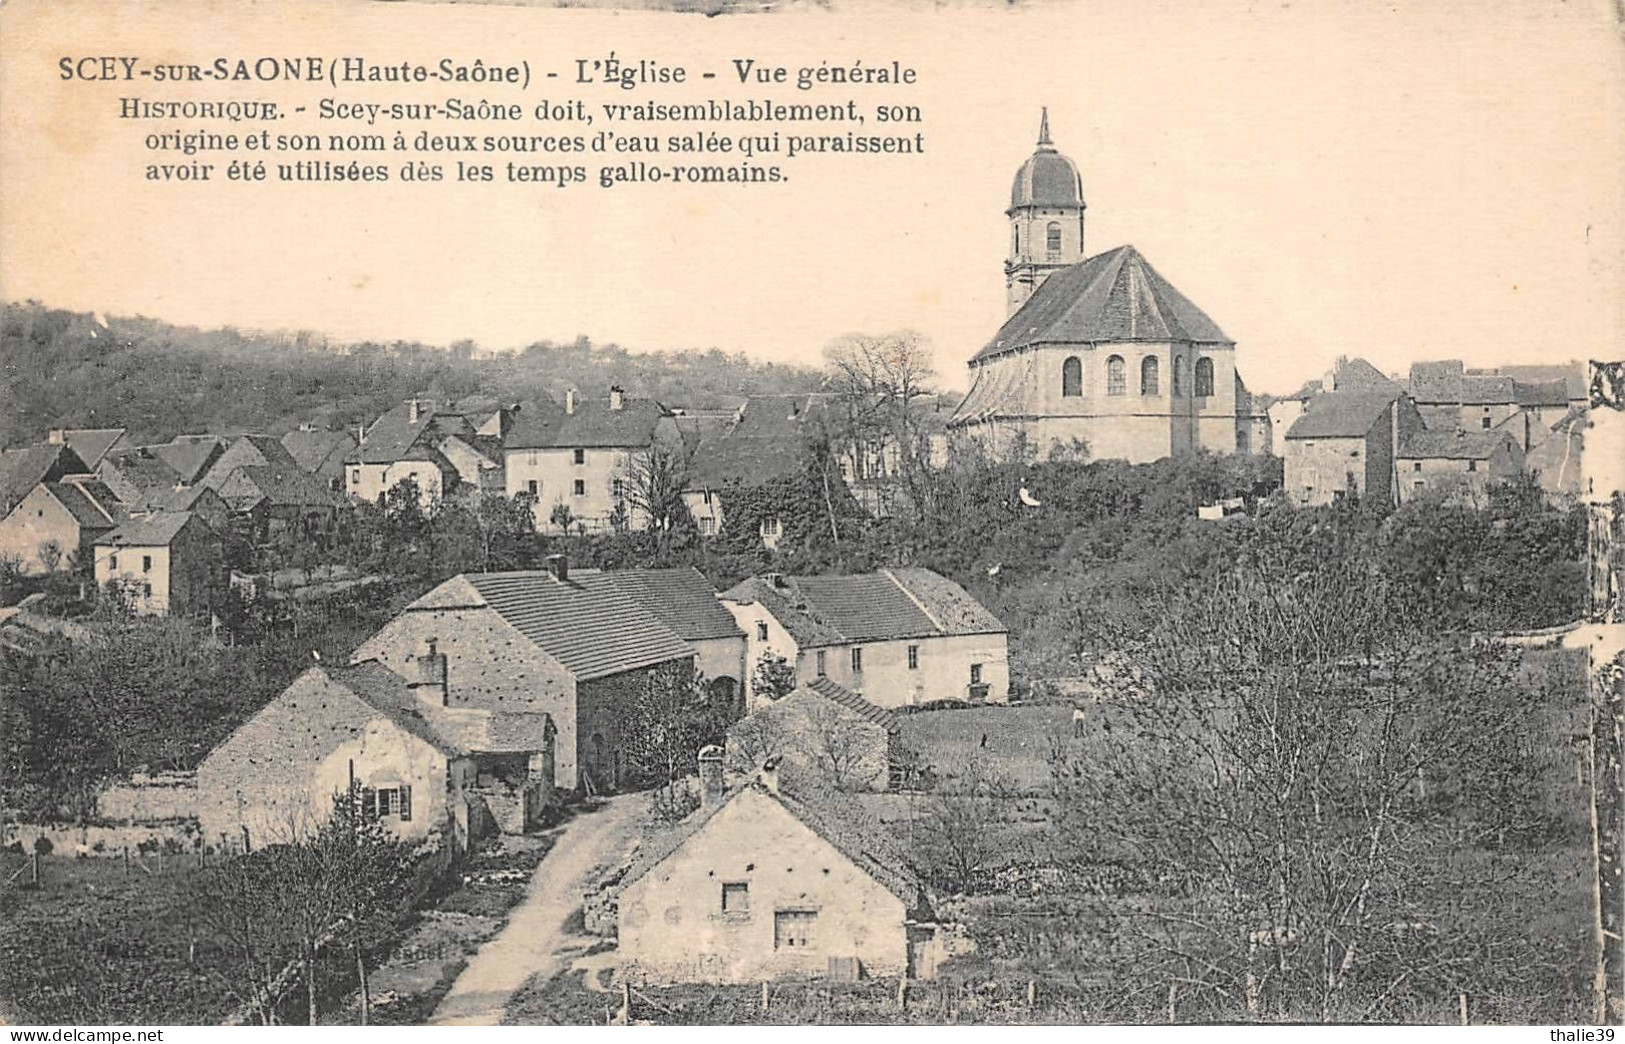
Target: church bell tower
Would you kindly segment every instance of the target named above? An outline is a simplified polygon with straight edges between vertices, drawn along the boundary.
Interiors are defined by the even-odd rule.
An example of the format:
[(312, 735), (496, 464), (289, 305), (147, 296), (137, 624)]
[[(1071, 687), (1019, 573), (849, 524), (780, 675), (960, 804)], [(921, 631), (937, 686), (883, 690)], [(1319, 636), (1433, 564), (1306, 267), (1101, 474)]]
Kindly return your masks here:
[(1084, 212), (1086, 208), (1079, 173), (1072, 161), (1054, 149), (1045, 108), (1042, 112), (1037, 148), (1015, 174), (1007, 216), (1011, 227), (1010, 252), (1005, 265), (1008, 314), (1014, 315), (1050, 273), (1084, 260)]

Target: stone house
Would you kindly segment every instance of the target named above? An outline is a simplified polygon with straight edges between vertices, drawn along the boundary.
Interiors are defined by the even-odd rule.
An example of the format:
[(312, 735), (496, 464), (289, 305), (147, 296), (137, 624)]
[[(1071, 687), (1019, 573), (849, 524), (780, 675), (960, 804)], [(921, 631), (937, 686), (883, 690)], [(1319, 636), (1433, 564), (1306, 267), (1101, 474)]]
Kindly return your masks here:
[(321, 539), (332, 535), (339, 529), (341, 516), (349, 514), (350, 504), (309, 472), (291, 465), (242, 466), (236, 469), (219, 484), (218, 491), (240, 523), (247, 539), (256, 544), (264, 544), (289, 531), (308, 539)]
[(95, 473), (132, 513), (162, 509), (160, 505), (179, 489), (195, 488), (184, 481), (180, 473), (153, 447), (141, 447), (104, 456)]
[(645, 840), (621, 880), (617, 914), (618, 949), (625, 973), (635, 981), (746, 982), (788, 978), (928, 977), (932, 962), (922, 958), (937, 945), (930, 900), (905, 853), (887, 831), (850, 806), (781, 786), (773, 764), (749, 782), (724, 791), (719, 760), (702, 759), (703, 807), (667, 833)]
[(95, 539), (93, 573), (99, 588), (116, 582), (136, 612), (151, 615), (204, 613), (210, 611), (223, 596), (228, 584), (220, 536), (196, 514), (189, 512), (155, 512), (133, 518)]
[(728, 770), (751, 774), (770, 758), (779, 758), (780, 771), (787, 777), (800, 777), (831, 789), (846, 791), (884, 791), (896, 785), (902, 772), (901, 721), (896, 713), (880, 707), (827, 678), (818, 678), (781, 698), (762, 705), (728, 729), (726, 752)]
[[(896, 568), (860, 575), (787, 577), (775, 573), (746, 579), (721, 595), (722, 603), (732, 613), (747, 637), (747, 680), (767, 654), (777, 654), (793, 665), (800, 685), (826, 677), (883, 707), (913, 705), (944, 699), (1003, 703), (1009, 698), (1007, 630), (995, 616), (953, 581), (923, 568)], [(761, 700), (752, 693), (752, 708)]]
[(1396, 504), (1395, 452), (1401, 440), (1425, 427), (1414, 404), (1400, 391), (1332, 391), (1308, 399), (1303, 415), (1288, 430), (1283, 449), (1285, 494), (1292, 503), (1302, 506), (1326, 505), (1350, 492), (1376, 504)]
[[(694, 449), (682, 498), (703, 537), (720, 535), (727, 521), (723, 497), (728, 489), (755, 489), (805, 473), (810, 465), (809, 442), (823, 420), (823, 413), (834, 397), (824, 392), (798, 395), (762, 395), (750, 397), (735, 413), (723, 431), (712, 431), (701, 437)], [(766, 547), (775, 547), (782, 532), (782, 520), (775, 515), (757, 520), (758, 534)]]
[(280, 441), (298, 466), (313, 475), (332, 491), (343, 492), (345, 483), (345, 460), (357, 447), (357, 436), (349, 431), (319, 429), (309, 424), (283, 435)]
[(638, 470), (657, 454), (680, 463), (685, 453), (682, 435), (672, 411), (655, 400), (626, 397), (620, 387), (612, 387), (605, 399), (586, 399), (568, 391), (562, 409), (521, 410), (504, 441), (505, 487), (508, 496), (526, 494), (534, 498), (537, 531), (559, 531), (555, 518), (567, 512), (572, 525), (599, 531), (610, 529), (619, 518), (632, 531), (647, 528), (649, 520), (634, 502)]
[(369, 660), (345, 667), (312, 667), (220, 744), (200, 764), (196, 773), (197, 814), (205, 838), (235, 841), (246, 831), (251, 846), (292, 839), (328, 817), (335, 797), (358, 783), (364, 808), (405, 839), (435, 840), (465, 848), (469, 839), (494, 832), (520, 833), (538, 824), (552, 797), (552, 724), (546, 713), (457, 707), (449, 700), (444, 657), (428, 654), (410, 681)]
[(1469, 498), (1481, 497), (1489, 483), (1513, 481), (1524, 472), (1525, 452), (1514, 437), (1506, 431), (1441, 431), (1422, 430), (1413, 432), (1401, 439), (1396, 461), (1399, 499), (1403, 502), (1431, 490)]
[(574, 570), (573, 576), (585, 577), (628, 598), (657, 618), (695, 650), (695, 669), (706, 678), (715, 705), (742, 714), (747, 652), (747, 638), (730, 612), (721, 605), (716, 589), (696, 568), (689, 566), (663, 569), (634, 569), (610, 571)]
[(48, 444), (69, 446), (84, 463), (87, 471), (95, 472), (105, 457), (112, 453), (127, 451), (134, 448), (124, 428), (99, 429), (78, 429), (56, 428), (49, 431), (47, 437)]
[(452, 494), (461, 480), (457, 469), (439, 448), (449, 435), (473, 431), (465, 417), (438, 409), (434, 401), (413, 398), (382, 414), (363, 434), (357, 446), (346, 458), (345, 492), (358, 499), (376, 502), (398, 484), (409, 479), (415, 483), (425, 506)]
[(459, 575), (441, 584), (412, 603), (355, 651), (356, 660), (373, 659), (407, 677), (417, 670), (417, 660), (435, 649), (446, 657), (451, 706), (548, 713), (556, 727), (555, 782), (563, 790), (609, 791), (619, 786), (625, 769), (623, 727), (653, 672), (668, 665), (691, 671), (696, 651), (654, 615), (594, 574), (572, 575), (562, 557), (554, 557), (547, 571)]
[(1389, 392), (1396, 395), (1403, 390), (1398, 382), (1384, 374), (1364, 358), (1339, 356), (1331, 370), (1321, 377), (1308, 381), (1293, 394), (1272, 399), (1266, 411), (1269, 423), (1269, 450), (1275, 453), (1283, 452), (1287, 433), (1303, 412), (1308, 401), (1315, 396), (1334, 391)]
[(95, 540), (115, 528), (126, 516), (122, 505), (107, 486), (90, 475), (73, 475), (56, 482), (39, 482), (0, 521), (0, 554), (17, 562), (25, 575), (70, 571), (74, 566), (89, 567)]
[(191, 484), (203, 485), (218, 490), (240, 469), (247, 467), (284, 467), (297, 470), (298, 466), (279, 440), (268, 435), (244, 434), (228, 440), (225, 447), (200, 479)]
[(1513, 376), (1483, 371), (1467, 370), (1460, 359), (1413, 363), (1407, 389), (1427, 429), (1435, 431), (1491, 431), (1521, 415)]
[[(222, 436), (204, 433), (174, 436), (168, 443), (145, 447), (167, 464), (177, 473), (179, 483), (190, 486), (200, 483), (228, 447), (230, 440)], [(243, 456), (248, 457), (248, 453), (244, 451)]]

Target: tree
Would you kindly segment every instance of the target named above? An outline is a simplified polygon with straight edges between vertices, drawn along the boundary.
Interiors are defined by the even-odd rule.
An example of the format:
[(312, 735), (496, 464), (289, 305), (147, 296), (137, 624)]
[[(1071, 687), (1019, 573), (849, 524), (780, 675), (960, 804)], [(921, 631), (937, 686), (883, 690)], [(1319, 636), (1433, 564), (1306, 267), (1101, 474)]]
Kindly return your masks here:
[(751, 692), (753, 698), (762, 697), (771, 700), (778, 700), (794, 691), (798, 684), (795, 666), (782, 656), (770, 648), (762, 651), (752, 675)]
[(630, 510), (630, 518), (641, 521), (654, 536), (659, 550), (663, 550), (679, 518), (688, 514), (682, 497), (688, 478), (687, 463), (682, 453), (664, 445), (656, 444), (647, 449), (631, 455), (624, 481), (624, 498)]
[(925, 800), (923, 809), (912, 825), (913, 839), (931, 875), (944, 887), (966, 896), (976, 891), (978, 875), (998, 858), (1009, 856), (1013, 838), (1009, 817), (1014, 789), (990, 761), (973, 752), (957, 773), (941, 781)]
[(888, 770), (884, 755), (876, 749), (874, 726), (850, 711), (823, 698), (806, 700), (802, 709), (806, 722), (806, 753), (834, 791), (864, 790), (883, 780)]
[(637, 691), (620, 724), (621, 743), (633, 783), (654, 788), (657, 810), (670, 816), (684, 808), (677, 783), (697, 771), (697, 755), (700, 748), (723, 739), (729, 720), (713, 708), (705, 680), (686, 663), (669, 662), (653, 668)]
[(825, 350), (827, 378), (838, 399), (833, 416), (837, 451), (849, 456), (853, 480), (874, 482), (883, 515), (890, 515), (893, 482), (898, 482), (918, 509), (922, 474), (929, 467), (929, 454), (916, 411), (915, 400), (933, 394), (936, 375), (932, 367), (929, 348), (922, 335), (910, 330), (880, 336), (850, 334), (830, 344)]
[(37, 557), (46, 574), (55, 574), (64, 560), (64, 552), (60, 542), (55, 539), (48, 539), (40, 543), (37, 549)]

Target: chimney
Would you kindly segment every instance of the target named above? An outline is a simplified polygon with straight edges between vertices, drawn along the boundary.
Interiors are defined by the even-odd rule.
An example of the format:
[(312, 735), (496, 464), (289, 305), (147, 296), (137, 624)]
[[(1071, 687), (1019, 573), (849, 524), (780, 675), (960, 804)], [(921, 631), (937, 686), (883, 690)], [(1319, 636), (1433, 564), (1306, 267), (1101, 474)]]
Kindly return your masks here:
[(60, 428), (51, 428), (48, 433), (48, 443), (54, 445), (62, 445), (66, 444), (66, 429)]
[(417, 399), (408, 400), (408, 419), (409, 423), (414, 425), (418, 423), (421, 415), (421, 404)]
[(779, 794), (779, 767), (781, 759), (777, 756), (771, 756), (764, 761), (759, 772), (759, 778), (764, 787), (771, 793)]
[(572, 414), (575, 412), (576, 400), (576, 392), (574, 388), (566, 389), (565, 400), (565, 410), (566, 414)]
[(445, 706), (449, 706), (448, 667), (446, 655), (438, 651), (436, 638), (429, 638), (425, 650), (417, 659), (417, 671), (415, 679), (409, 686), (419, 700)]
[(697, 757), (702, 809), (713, 809), (721, 803), (725, 789), (724, 764), (724, 752), (722, 747), (712, 744), (700, 749)]
[(624, 398), (622, 386), (615, 385), (610, 387), (609, 392), (609, 408), (613, 411), (621, 411), (624, 405)]
[(762, 579), (774, 588), (783, 588), (785, 585), (783, 575), (777, 572), (762, 573)]
[(564, 582), (569, 581), (569, 566), (567, 554), (551, 554), (545, 557), (546, 570), (557, 580)]

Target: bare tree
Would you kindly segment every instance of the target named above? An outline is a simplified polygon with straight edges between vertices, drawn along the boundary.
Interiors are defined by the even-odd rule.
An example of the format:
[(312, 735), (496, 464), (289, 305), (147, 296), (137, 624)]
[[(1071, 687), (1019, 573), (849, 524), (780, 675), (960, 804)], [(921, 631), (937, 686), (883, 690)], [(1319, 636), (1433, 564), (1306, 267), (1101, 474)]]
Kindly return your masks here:
[(806, 700), (800, 709), (805, 718), (806, 752), (829, 786), (838, 791), (862, 790), (871, 787), (885, 776), (884, 737), (877, 748), (876, 727), (852, 712), (822, 698)]
[(883, 501), (888, 501), (893, 481), (900, 481), (905, 492), (917, 503), (921, 473), (930, 463), (916, 410), (916, 400), (934, 393), (935, 374), (927, 341), (915, 331), (901, 331), (881, 336), (849, 334), (825, 348), (827, 378), (838, 395), (837, 426), (841, 452), (848, 455), (854, 480), (872, 480)]
[(978, 875), (1011, 850), (1013, 832), (1010, 820), (1013, 788), (992, 763), (974, 752), (956, 774), (938, 781), (937, 787), (925, 800), (923, 809), (911, 825), (913, 839), (929, 869), (942, 885), (965, 895), (975, 891)]
[(655, 536), (662, 547), (669, 541), (669, 534), (687, 509), (682, 496), (688, 480), (687, 463), (682, 453), (670, 447), (657, 444), (646, 450), (633, 454), (629, 461), (623, 487), (625, 503)]

